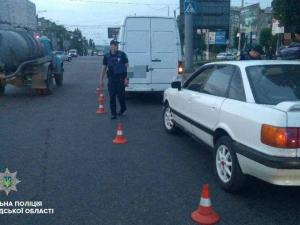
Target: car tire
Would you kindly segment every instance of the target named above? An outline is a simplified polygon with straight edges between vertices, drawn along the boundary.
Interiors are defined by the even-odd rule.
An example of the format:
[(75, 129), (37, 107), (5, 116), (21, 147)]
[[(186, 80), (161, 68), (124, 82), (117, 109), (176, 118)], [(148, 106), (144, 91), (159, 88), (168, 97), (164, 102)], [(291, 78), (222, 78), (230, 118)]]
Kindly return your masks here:
[(164, 107), (163, 116), (163, 121), (165, 129), (168, 133), (173, 134), (178, 134), (179, 130), (179, 129), (174, 122), (173, 115), (172, 111), (169, 105), (167, 103)]
[(5, 92), (5, 89), (6, 85), (5, 84), (1, 84), (0, 82), (0, 96), (4, 96)]
[(246, 176), (242, 172), (235, 152), (233, 148), (232, 142), (231, 138), (227, 136), (223, 136), (217, 140), (215, 145), (214, 152), (214, 166), (215, 174), (221, 186), (225, 191), (233, 193), (238, 191), (242, 189), (246, 180)]

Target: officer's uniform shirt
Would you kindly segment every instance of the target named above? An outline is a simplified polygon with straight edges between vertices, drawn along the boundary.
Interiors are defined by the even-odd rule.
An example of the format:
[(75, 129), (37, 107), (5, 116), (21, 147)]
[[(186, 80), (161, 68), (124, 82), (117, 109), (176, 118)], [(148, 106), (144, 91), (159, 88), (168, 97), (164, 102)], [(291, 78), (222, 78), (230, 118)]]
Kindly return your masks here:
[(103, 59), (103, 65), (107, 66), (107, 73), (109, 81), (109, 82), (113, 82), (124, 81), (124, 80), (127, 76), (127, 69), (125, 65), (126, 64), (128, 63), (128, 59), (126, 54), (125, 53), (121, 51), (117, 51), (114, 55), (110, 52), (105, 55)]

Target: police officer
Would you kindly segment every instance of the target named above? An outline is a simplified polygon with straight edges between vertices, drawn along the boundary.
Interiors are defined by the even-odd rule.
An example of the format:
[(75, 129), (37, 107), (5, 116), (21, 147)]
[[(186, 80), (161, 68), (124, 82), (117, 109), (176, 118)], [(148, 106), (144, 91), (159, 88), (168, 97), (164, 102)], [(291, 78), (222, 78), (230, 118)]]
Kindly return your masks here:
[(118, 50), (118, 42), (113, 39), (110, 43), (110, 52), (105, 55), (103, 59), (103, 63), (100, 80), (100, 85), (103, 89), (105, 75), (107, 72), (108, 80), (108, 89), (110, 97), (111, 119), (116, 119), (117, 115), (116, 98), (118, 98), (120, 106), (120, 110), (118, 115), (122, 115), (126, 111), (125, 92), (125, 87), (128, 83), (127, 76), (128, 60), (127, 55), (123, 52)]
[(262, 51), (261, 46), (257, 45), (255, 46), (250, 48), (250, 51), (249, 49), (248, 53), (241, 55), (240, 60), (260, 60), (261, 58)]

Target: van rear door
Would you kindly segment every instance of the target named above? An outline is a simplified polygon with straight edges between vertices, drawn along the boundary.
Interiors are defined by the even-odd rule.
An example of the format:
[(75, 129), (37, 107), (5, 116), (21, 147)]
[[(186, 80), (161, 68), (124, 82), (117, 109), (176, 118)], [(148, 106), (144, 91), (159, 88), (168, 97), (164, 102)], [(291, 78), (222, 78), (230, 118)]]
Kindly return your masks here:
[(177, 37), (178, 33), (177, 25), (175, 20), (171, 18), (151, 18), (151, 32), (152, 54), (152, 60), (151, 58), (152, 66), (152, 77), (151, 82), (153, 83), (170, 84), (175, 76), (177, 75), (177, 70), (179, 58), (179, 54), (180, 42)]
[(131, 84), (138, 83), (143, 84), (151, 82), (151, 75), (150, 64), (151, 60), (150, 41), (150, 18), (134, 18), (128, 17), (125, 23), (124, 32), (125, 32), (124, 39), (124, 52), (128, 55), (129, 63), (128, 75)]

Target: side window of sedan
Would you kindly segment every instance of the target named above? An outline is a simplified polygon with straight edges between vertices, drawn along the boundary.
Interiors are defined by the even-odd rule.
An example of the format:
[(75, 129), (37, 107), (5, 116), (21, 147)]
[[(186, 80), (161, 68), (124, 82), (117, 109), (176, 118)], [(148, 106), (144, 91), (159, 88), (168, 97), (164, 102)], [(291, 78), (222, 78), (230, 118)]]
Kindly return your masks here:
[(212, 74), (213, 70), (214, 67), (208, 67), (200, 72), (200, 73), (195, 75), (192, 79), (188, 81), (186, 85), (184, 85), (184, 89), (185, 88), (192, 91), (201, 92), (204, 84), (210, 75)]
[(237, 69), (232, 78), (228, 95), (229, 98), (232, 99), (240, 101), (246, 101), (245, 93), (243, 84), (241, 74), (239, 69)]
[(214, 70), (212, 74), (208, 79), (203, 88), (202, 92), (208, 94), (222, 97), (226, 97), (231, 78), (236, 69), (235, 66), (231, 65), (218, 65)]

